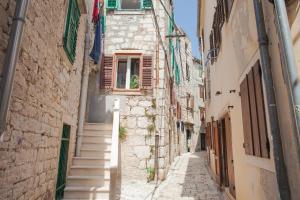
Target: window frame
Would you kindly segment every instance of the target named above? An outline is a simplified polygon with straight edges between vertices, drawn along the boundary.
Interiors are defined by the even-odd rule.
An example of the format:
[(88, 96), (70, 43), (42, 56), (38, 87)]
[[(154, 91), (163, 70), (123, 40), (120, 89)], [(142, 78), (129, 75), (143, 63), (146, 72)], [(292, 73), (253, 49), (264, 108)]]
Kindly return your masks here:
[[(78, 29), (79, 29), (81, 13), (77, 0), (69, 0), (68, 3), (66, 11), (67, 13), (65, 17), (64, 31), (63, 36), (63, 47), (66, 54), (71, 64), (74, 64), (76, 57), (76, 53), (78, 37)], [(67, 46), (71, 44), (68, 44), (69, 41), (68, 37), (70, 37), (74, 35), (75, 34), (75, 38), (73, 42), (76, 42), (72, 45), (74, 45), (74, 50), (70, 50)], [(72, 30), (70, 30), (70, 25), (72, 20), (77, 20), (74, 22), (78, 24), (76, 24), (76, 29), (74, 30), (76, 33), (72, 33)], [(76, 13), (76, 16), (72, 16), (75, 15)]]
[[(114, 59), (113, 72), (113, 78), (112, 76), (113, 82), (113, 91), (118, 91), (122, 92), (126, 91), (131, 92), (138, 92), (142, 90), (142, 85), (141, 87), (142, 81), (142, 75), (141, 77), (142, 72), (143, 58), (143, 54), (135, 53), (118, 53), (114, 55)], [(131, 59), (139, 59), (140, 64), (139, 65), (139, 87), (135, 89), (131, 89), (130, 86), (130, 82), (129, 84), (129, 89), (125, 87), (126, 88), (117, 88), (117, 84), (118, 76), (117, 78), (118, 67), (118, 63), (120, 59), (127, 59), (127, 65), (126, 70), (128, 70), (128, 66), (130, 69), (131, 65)], [(128, 81), (126, 76), (126, 82)], [(129, 59), (130, 61), (128, 64)], [(130, 81), (130, 79), (128, 80)], [(127, 86), (127, 83), (126, 84)]]
[(127, 11), (127, 10), (130, 11), (142, 10), (143, 8), (143, 0), (138, 0), (139, 8), (135, 9), (128, 9), (122, 8), (122, 1), (125, 1), (123, 0), (119, 0), (118, 10)]

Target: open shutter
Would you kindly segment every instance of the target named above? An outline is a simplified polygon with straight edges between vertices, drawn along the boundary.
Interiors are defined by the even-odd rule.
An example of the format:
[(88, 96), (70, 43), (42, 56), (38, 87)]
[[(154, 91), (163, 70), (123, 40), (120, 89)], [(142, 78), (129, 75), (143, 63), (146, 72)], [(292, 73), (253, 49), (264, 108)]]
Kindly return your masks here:
[(246, 77), (242, 82), (240, 86), (241, 97), (242, 113), (243, 122), (244, 138), (244, 143), (245, 151), (247, 155), (253, 155), (254, 153), (253, 149), (252, 134), (251, 120), (250, 107), (250, 103), (248, 89), (248, 82)]
[(213, 128), (214, 146), (213, 148), (215, 153), (215, 168), (217, 177), (216, 178), (217, 183), (220, 184), (221, 182), (221, 160), (220, 143), (219, 132), (218, 121), (214, 121), (213, 124), (212, 128)]
[(257, 112), (256, 99), (255, 95), (256, 95), (255, 91), (254, 78), (253, 71), (252, 71), (247, 75), (248, 81), (249, 95), (251, 116), (252, 128), (252, 132), (254, 151), (254, 155), (259, 156), (261, 156), (260, 145), (260, 140), (258, 122), (258, 117)]
[(141, 83), (142, 89), (151, 89), (152, 87), (152, 70), (153, 72), (152, 65), (152, 56), (145, 56), (143, 57), (142, 74)]
[(107, 2), (107, 9), (116, 9), (117, 7), (118, 0), (106, 0)]
[(78, 27), (79, 23), (80, 15), (80, 10), (78, 5), (77, 0), (71, 0), (70, 2), (69, 0), (69, 5), (68, 10), (66, 24), (65, 30), (63, 38), (63, 45), (67, 55), (71, 63), (73, 64), (75, 59), (76, 54), (77, 34)]
[(266, 124), (265, 111), (263, 95), (261, 73), (261, 69), (258, 61), (257, 64), (254, 66), (253, 71), (255, 85), (256, 99), (257, 110), (259, 130), (260, 136), (261, 152), (261, 156), (265, 158), (269, 158), (269, 143), (267, 135), (267, 128)]
[(104, 56), (103, 63), (101, 70), (101, 88), (104, 89), (112, 89), (113, 85), (113, 57), (111, 56)]
[(210, 150), (211, 146), (211, 126), (210, 122), (208, 122), (206, 128), (206, 137), (207, 143), (206, 143)]

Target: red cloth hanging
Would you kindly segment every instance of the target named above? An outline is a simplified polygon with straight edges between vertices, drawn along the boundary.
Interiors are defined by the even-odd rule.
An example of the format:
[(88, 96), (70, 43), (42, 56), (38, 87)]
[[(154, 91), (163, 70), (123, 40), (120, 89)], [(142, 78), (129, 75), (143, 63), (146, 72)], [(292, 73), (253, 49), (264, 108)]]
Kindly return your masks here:
[(99, 19), (100, 9), (100, 4), (99, 0), (94, 0), (94, 4), (93, 15), (92, 21), (93, 23), (97, 23)]

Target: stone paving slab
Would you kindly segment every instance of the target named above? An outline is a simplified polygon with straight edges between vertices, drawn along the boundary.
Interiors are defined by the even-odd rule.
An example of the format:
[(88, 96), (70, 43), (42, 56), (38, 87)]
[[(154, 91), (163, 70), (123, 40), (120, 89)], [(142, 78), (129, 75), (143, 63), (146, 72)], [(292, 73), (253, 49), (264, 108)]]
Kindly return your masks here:
[(223, 194), (219, 191), (217, 186), (210, 176), (207, 169), (205, 165), (205, 152), (200, 152), (202, 153), (185, 154), (181, 156), (177, 157), (171, 166), (168, 174), (166, 180), (162, 182), (157, 185), (154, 183), (148, 183), (141, 181), (129, 181), (125, 183), (122, 183), (121, 194), (120, 200), (224, 200)]
[(156, 191), (153, 199), (158, 200), (220, 200), (224, 200), (222, 192), (219, 191), (217, 186), (211, 178), (205, 165), (205, 152), (200, 152), (202, 153), (187, 154), (177, 157), (171, 167), (166, 180), (162, 183)]

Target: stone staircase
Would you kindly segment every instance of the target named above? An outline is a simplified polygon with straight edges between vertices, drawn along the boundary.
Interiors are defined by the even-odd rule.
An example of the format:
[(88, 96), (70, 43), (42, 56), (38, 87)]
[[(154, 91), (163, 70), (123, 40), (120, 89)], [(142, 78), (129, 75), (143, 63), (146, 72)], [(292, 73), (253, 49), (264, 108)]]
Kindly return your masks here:
[(70, 170), (69, 176), (67, 178), (67, 184), (64, 191), (64, 200), (109, 200), (110, 184), (110, 157), (111, 153), (112, 131), (112, 124), (89, 124), (85, 124), (84, 131), (80, 153), (80, 157), (74, 157), (72, 163)]

